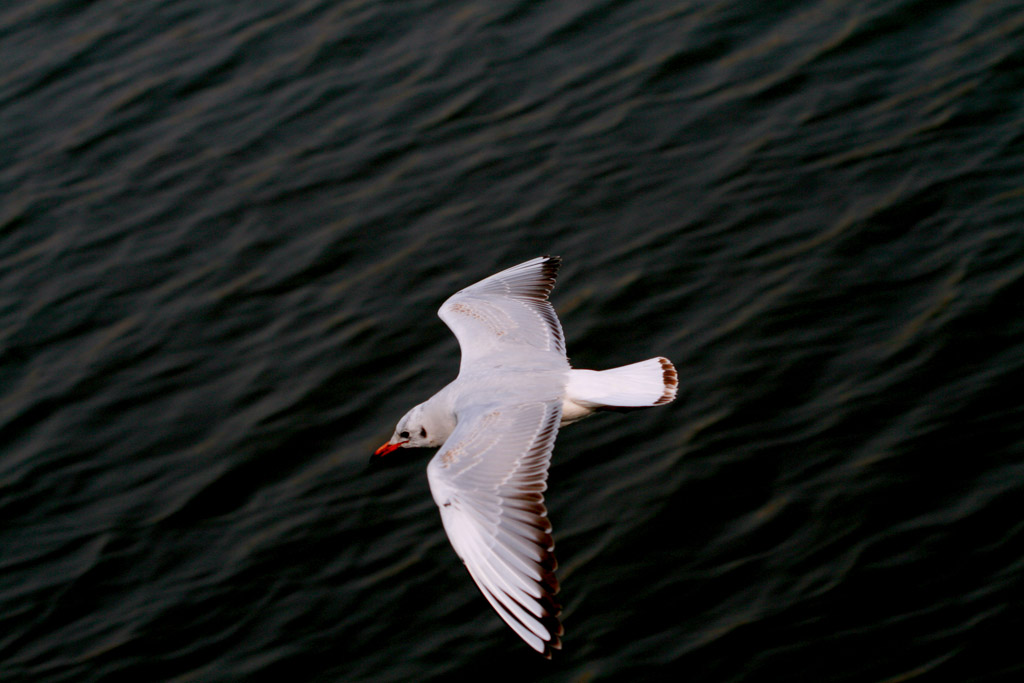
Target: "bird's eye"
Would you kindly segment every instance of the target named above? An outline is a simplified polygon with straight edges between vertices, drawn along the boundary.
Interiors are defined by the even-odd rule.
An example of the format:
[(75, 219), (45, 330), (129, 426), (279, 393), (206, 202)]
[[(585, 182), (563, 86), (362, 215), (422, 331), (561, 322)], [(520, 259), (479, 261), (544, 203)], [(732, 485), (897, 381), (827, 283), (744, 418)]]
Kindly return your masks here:
[(421, 427), (420, 431), (420, 435), (422, 438), (426, 438), (427, 434), (425, 427)]
[(404, 431), (399, 434), (400, 438), (408, 439), (410, 435), (408, 431)]

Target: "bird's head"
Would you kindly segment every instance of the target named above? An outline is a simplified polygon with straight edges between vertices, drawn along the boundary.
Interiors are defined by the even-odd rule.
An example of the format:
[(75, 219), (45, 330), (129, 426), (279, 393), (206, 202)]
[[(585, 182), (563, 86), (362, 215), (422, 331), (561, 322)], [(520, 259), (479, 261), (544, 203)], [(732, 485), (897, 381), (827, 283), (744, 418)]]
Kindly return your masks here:
[(378, 448), (375, 452), (375, 456), (383, 456), (399, 448), (437, 447), (443, 444), (451, 429), (445, 430), (443, 421), (436, 418), (430, 411), (425, 408), (425, 403), (416, 406), (400, 419), (390, 440)]

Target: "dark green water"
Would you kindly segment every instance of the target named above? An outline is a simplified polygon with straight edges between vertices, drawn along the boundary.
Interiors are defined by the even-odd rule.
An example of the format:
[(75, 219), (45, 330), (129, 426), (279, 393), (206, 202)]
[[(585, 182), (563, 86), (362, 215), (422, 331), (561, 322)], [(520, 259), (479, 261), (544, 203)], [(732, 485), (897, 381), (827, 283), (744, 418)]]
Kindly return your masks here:
[[(1004, 643), (1020, 634), (1024, 553), (1024, 7), (1012, 0), (940, 2), (261, 2), (30, 0), (0, 5), (0, 681), (667, 681), (1018, 681), (1024, 658)], [(450, 293), (502, 268), (548, 252), (565, 260), (554, 296), (575, 366), (605, 368), (662, 354), (680, 368), (680, 398), (668, 408), (591, 419), (560, 434), (547, 494), (560, 560), (566, 648), (550, 663), (537, 658), (492, 612), (449, 547), (425, 480), (426, 453), (410, 453), (372, 474), (364, 463), (404, 411), (448, 382), (458, 369), (458, 346), (434, 312)]]

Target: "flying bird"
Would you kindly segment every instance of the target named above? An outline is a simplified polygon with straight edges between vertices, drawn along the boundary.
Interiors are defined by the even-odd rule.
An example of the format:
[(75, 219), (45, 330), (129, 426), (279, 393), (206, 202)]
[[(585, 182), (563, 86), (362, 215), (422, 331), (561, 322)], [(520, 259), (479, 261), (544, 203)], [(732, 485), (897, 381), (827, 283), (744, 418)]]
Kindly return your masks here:
[(549, 300), (561, 259), (546, 255), (504, 270), (454, 294), (440, 307), (439, 316), (457, 337), (462, 353), (457, 379), (401, 417), (390, 440), (375, 451), (373, 459), (401, 448), (441, 447), (427, 467), (429, 485), (450, 542), (480, 590), (499, 616), (531, 647), (550, 659), (552, 649), (561, 649), (560, 607), (553, 598), (559, 589), (552, 536), (543, 497), (552, 450), (559, 428), (602, 410), (625, 410), (666, 404), (676, 398), (677, 374), (670, 360), (660, 357), (604, 371), (570, 368), (561, 325)]

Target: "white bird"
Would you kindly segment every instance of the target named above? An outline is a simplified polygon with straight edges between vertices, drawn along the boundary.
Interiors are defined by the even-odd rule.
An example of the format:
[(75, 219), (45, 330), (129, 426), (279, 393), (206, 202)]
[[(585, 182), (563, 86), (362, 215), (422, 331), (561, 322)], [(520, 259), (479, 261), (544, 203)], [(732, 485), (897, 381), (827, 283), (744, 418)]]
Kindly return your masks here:
[(551, 528), (543, 498), (550, 459), (558, 429), (602, 409), (617, 410), (663, 405), (675, 399), (678, 374), (670, 361), (660, 357), (605, 371), (572, 369), (566, 356), (562, 327), (548, 299), (560, 262), (560, 257), (540, 257), (500, 272), (456, 293), (441, 306), (438, 314), (456, 336), (462, 350), (458, 377), (424, 403), (415, 406), (399, 421), (391, 439), (374, 452), (380, 457), (399, 448), (442, 447), (426, 467), (430, 488), (452, 546), (481, 591), (502, 619), (531, 647), (550, 659), (552, 649), (561, 649), (560, 607), (554, 601), (558, 586)]

